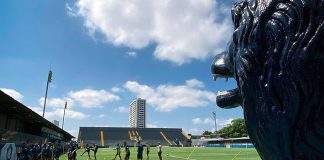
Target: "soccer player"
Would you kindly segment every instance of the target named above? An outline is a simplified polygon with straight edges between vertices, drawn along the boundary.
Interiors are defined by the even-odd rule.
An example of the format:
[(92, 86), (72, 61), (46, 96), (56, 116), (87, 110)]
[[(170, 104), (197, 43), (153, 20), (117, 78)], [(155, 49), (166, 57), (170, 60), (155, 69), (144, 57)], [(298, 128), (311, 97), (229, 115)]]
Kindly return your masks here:
[(37, 150), (38, 144), (36, 143), (32, 145), (30, 151), (32, 155), (32, 157), (31, 155), (32, 159), (36, 159), (35, 160), (39, 158), (37, 158), (38, 156)]
[(81, 155), (82, 157), (84, 153), (87, 152), (89, 160), (90, 158), (90, 146), (91, 145), (87, 144), (85, 150)]
[(45, 147), (45, 160), (49, 160), (51, 157), (51, 146), (50, 142), (48, 142)]
[(128, 147), (126, 140), (124, 143), (125, 151), (126, 155), (125, 153), (125, 160), (129, 160), (130, 156), (130, 152), (129, 145)]
[(53, 150), (54, 160), (58, 160), (60, 155), (61, 155), (61, 150), (62, 150), (59, 144), (57, 142), (53, 144)]
[(68, 160), (76, 160), (77, 152), (76, 154), (77, 147), (72, 144), (70, 144), (69, 149), (68, 156)]
[(119, 156), (120, 160), (121, 160), (121, 154), (120, 156), (121, 150), (120, 146), (117, 142), (116, 150), (116, 154), (114, 160), (116, 159), (117, 155)]
[(140, 141), (138, 141), (137, 148), (137, 160), (143, 160), (143, 145), (141, 145)]
[(162, 160), (162, 144), (161, 146), (160, 142), (158, 142), (158, 147), (157, 145), (158, 150), (158, 154), (159, 160)]
[(20, 159), (24, 160), (28, 160), (29, 158), (28, 152), (29, 152), (28, 146), (26, 142), (22, 142), (24, 143), (20, 144), (20, 151), (21, 149)]
[(98, 150), (98, 145), (97, 144), (93, 144), (93, 148), (91, 149), (94, 153), (94, 156), (95, 160), (96, 160), (96, 154)]
[(146, 148), (147, 160), (149, 159), (150, 146), (147, 142), (146, 144)]

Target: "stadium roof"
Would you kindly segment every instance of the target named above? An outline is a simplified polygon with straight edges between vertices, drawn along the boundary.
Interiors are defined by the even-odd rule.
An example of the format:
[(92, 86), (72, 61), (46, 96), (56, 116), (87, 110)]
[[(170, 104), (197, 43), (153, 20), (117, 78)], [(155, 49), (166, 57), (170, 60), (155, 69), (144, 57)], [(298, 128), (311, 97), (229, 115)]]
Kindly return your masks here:
[(69, 139), (74, 138), (71, 134), (67, 132), (62, 129), (33, 111), (31, 109), (19, 102), (14, 99), (0, 90), (0, 113), (5, 113), (3, 114), (9, 115), (16, 119), (24, 120), (30, 123), (37, 124), (41, 125), (54, 130), (62, 134)]
[(79, 127), (82, 131), (83, 129), (92, 130), (105, 129), (114, 130), (127, 130), (131, 129), (138, 130), (182, 130), (182, 128), (142, 128), (126, 127), (103, 127), (97, 126), (99, 127)]
[(193, 139), (191, 140), (206, 141), (225, 141), (223, 142), (227, 141), (231, 141), (246, 140), (250, 140), (250, 138), (248, 137), (243, 137), (233, 138), (229, 138), (225, 139), (220, 137), (221, 138), (207, 138)]

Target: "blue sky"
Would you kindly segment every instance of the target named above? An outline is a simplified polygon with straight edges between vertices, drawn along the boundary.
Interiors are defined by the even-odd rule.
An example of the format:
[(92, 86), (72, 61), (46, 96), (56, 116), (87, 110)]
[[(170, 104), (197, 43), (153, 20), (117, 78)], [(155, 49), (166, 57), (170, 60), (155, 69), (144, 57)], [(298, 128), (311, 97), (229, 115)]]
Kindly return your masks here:
[(226, 48), (226, 44), (231, 35), (232, 27), (229, 14), (232, 1), (225, 2), (211, 0), (195, 1), (197, 0), (161, 1), (142, 0), (124, 1), (113, 0), (99, 1), (94, 0), (64, 1), (54, 1), (50, 0), (32, 1), (5, 0), (0, 2), (0, 17), (1, 21), (0, 30), (0, 88), (7, 93), (35, 111), (41, 114), (48, 71), (51, 67), (53, 74), (53, 80), (49, 87), (48, 100), (45, 117), (51, 121), (55, 119), (61, 122), (64, 102), (68, 100), (68, 106), (64, 129), (77, 136), (79, 126), (128, 126), (128, 107), (132, 100), (138, 97), (147, 99), (147, 126), (152, 127), (178, 127), (195, 134), (214, 129), (211, 112), (216, 110), (219, 128), (225, 125), (233, 118), (243, 117), (241, 108), (226, 110), (218, 108), (215, 103), (215, 92), (234, 88), (237, 84), (231, 78), (228, 83), (221, 79), (214, 82), (211, 77), (210, 66), (213, 56)]

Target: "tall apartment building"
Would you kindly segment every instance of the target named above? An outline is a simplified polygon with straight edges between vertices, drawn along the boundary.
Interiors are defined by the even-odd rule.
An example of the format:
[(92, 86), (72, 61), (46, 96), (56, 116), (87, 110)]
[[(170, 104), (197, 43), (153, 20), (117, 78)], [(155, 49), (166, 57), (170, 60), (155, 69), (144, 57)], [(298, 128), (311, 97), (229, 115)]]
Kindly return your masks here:
[(59, 127), (59, 121), (58, 120), (54, 120), (53, 123), (55, 125)]
[(133, 101), (130, 105), (129, 125), (130, 127), (135, 128), (145, 128), (146, 126), (146, 101), (145, 99), (137, 98), (137, 99)]

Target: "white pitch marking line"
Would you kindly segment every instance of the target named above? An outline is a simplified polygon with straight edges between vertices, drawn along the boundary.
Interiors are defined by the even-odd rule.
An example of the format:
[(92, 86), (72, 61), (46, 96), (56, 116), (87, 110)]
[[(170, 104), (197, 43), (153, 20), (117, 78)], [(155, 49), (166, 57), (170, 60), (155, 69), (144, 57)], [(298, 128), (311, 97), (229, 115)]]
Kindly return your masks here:
[(179, 157), (171, 155), (165, 155), (164, 153), (164, 156), (173, 157), (174, 158), (188, 160), (198, 160), (196, 159), (190, 159), (182, 157)]
[(190, 157), (197, 147), (194, 147), (194, 148), (191, 152), (187, 158), (189, 160)]
[(233, 160), (242, 152), (242, 150), (232, 159)]

